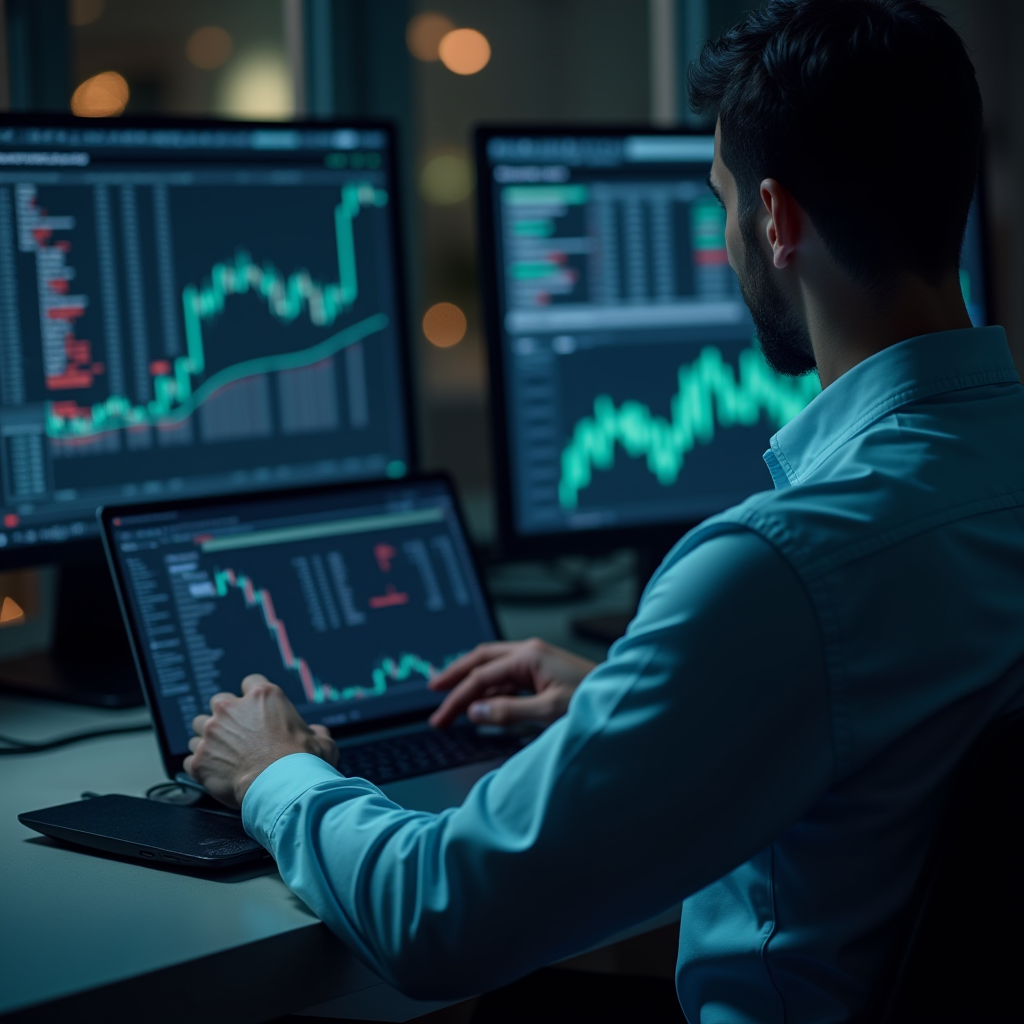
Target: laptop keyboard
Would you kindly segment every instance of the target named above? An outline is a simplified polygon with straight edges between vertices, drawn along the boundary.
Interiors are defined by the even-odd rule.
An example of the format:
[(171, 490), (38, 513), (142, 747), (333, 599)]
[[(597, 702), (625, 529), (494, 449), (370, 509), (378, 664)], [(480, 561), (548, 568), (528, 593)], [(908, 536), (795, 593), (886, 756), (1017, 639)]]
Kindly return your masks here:
[(523, 739), (505, 734), (479, 734), (472, 726), (456, 726), (443, 730), (424, 731), (375, 741), (360, 745), (341, 747), (338, 768), (344, 775), (364, 778), (378, 785), (454, 767), (509, 756), (522, 747)]

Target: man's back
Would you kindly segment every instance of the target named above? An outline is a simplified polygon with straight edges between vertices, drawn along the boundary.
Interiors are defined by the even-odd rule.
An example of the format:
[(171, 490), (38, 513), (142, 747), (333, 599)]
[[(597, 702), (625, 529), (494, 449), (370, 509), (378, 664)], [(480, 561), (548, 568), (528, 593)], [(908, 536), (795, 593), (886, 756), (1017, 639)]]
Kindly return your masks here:
[[(1024, 680), (1008, 671), (1024, 654), (1024, 394), (1000, 329), (973, 330), (957, 271), (976, 179), (983, 117), (980, 89), (964, 43), (940, 14), (919, 0), (769, 0), (700, 52), (687, 71), (692, 109), (717, 124), (709, 186), (726, 210), (725, 246), (769, 365), (783, 374), (818, 373), (823, 393), (773, 440), (768, 460), (777, 488), (698, 528), (674, 549), (645, 592), (635, 620), (596, 668), (538, 641), (481, 646), (449, 666), (431, 685), (451, 691), (433, 719), (440, 726), (466, 711), (477, 722), (538, 718), (549, 727), (532, 743), (478, 783), (461, 806), (434, 816), (403, 811), (363, 780), (342, 778), (324, 762), (332, 752), (303, 731), (281, 693), (264, 681), (198, 719), (190, 769), (242, 803), (245, 826), (274, 853), (287, 883), (369, 963), (402, 988), (422, 996), (478, 993), (600, 941), (684, 899), (677, 987), (691, 1024), (837, 1024), (861, 1014), (926, 850), (946, 777), (983, 726), (1024, 699)], [(269, 757), (265, 706), (278, 716)]]
[[(816, 612), (830, 705), (835, 761), (834, 784), (822, 800), (758, 856), (684, 903), (678, 983), (685, 1007), (704, 1006), (702, 1020), (714, 1021), (714, 1004), (732, 1007), (722, 1018), (733, 1022), (747, 984), (752, 1019), (844, 1020), (844, 1006), (862, 1002), (864, 983), (875, 975), (886, 946), (879, 938), (905, 903), (921, 866), (948, 774), (991, 718), (1024, 699), (1024, 674), (1004, 676), (1024, 655), (1024, 389), (1017, 380), (1000, 328), (977, 331), (952, 331), (909, 340), (861, 363), (826, 390), (804, 415), (777, 435), (766, 458), (779, 486), (700, 528), (680, 546), (685, 551), (709, 532), (751, 528), (777, 548), (798, 575)], [(790, 645), (813, 639), (789, 635), (779, 622), (779, 643)], [(732, 965), (727, 982), (720, 973), (726, 956)], [(775, 990), (778, 1014), (764, 1001)]]

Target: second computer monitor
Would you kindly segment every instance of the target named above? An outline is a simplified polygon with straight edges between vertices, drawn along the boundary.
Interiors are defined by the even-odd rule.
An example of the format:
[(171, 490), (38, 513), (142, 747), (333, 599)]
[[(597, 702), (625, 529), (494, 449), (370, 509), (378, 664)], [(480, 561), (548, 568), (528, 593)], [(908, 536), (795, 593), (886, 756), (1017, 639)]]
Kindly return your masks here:
[[(485, 290), (488, 312), (500, 527), (505, 547), (512, 552), (551, 553), (618, 542), (662, 545), (690, 525), (772, 485), (762, 457), (772, 434), (801, 411), (820, 390), (816, 375), (785, 377), (767, 367), (725, 249), (725, 213), (706, 185), (715, 147), (711, 134), (501, 128), (479, 130), (477, 145)], [(976, 323), (985, 319), (979, 216), (974, 210), (969, 228), (961, 277)]]
[(412, 463), (402, 288), (396, 228), (393, 132), (382, 124), (254, 124), (29, 118), (0, 122), (0, 554), (4, 562), (61, 559), (90, 542), (99, 556), (95, 511), (100, 504), (404, 475)]

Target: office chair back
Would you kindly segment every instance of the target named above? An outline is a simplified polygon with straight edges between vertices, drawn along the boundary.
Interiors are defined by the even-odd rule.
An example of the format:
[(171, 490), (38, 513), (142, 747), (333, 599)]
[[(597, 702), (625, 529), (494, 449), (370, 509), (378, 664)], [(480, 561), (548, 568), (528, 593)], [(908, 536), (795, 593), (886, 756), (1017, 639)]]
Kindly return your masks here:
[(995, 722), (980, 736), (954, 773), (925, 866), (904, 918), (889, 962), (883, 973), (863, 1024), (963, 1024), (974, 1021), (996, 1024), (1024, 1023), (1024, 713), (1023, 709)]

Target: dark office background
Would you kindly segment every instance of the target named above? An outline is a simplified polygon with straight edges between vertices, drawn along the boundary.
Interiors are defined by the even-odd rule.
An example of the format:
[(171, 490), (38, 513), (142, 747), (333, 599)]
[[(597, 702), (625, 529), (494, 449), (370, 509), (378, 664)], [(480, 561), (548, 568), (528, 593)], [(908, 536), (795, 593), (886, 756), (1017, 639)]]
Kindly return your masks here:
[[(79, 110), (98, 112), (112, 105), (128, 112), (259, 118), (385, 116), (399, 121), (405, 162), (408, 256), (421, 434), (426, 463), (454, 471), (480, 533), (489, 532), (489, 455), (485, 414), (486, 362), (476, 266), (470, 127), (479, 122), (534, 122), (691, 123), (682, 95), (686, 63), (700, 41), (736, 20), (750, 4), (741, 0), (192, 0), (0, 0), (0, 110), (68, 109), (74, 93)], [(1024, 34), (1024, 5), (1017, 0), (939, 0), (938, 5), (967, 39), (985, 96), (988, 139), (989, 226), (993, 260), (996, 319), (1007, 327), (1019, 367), (1024, 368), (1024, 110), (1024, 63), (1018, 57)], [(483, 34), (491, 57), (475, 74), (455, 73), (438, 56), (438, 41), (447, 31), (469, 28)], [(424, 325), (424, 315), (438, 303), (451, 303), (464, 313), (466, 330), (452, 309)], [(895, 173), (893, 189), (914, 189)], [(472, 64), (473, 46), (460, 56)]]

